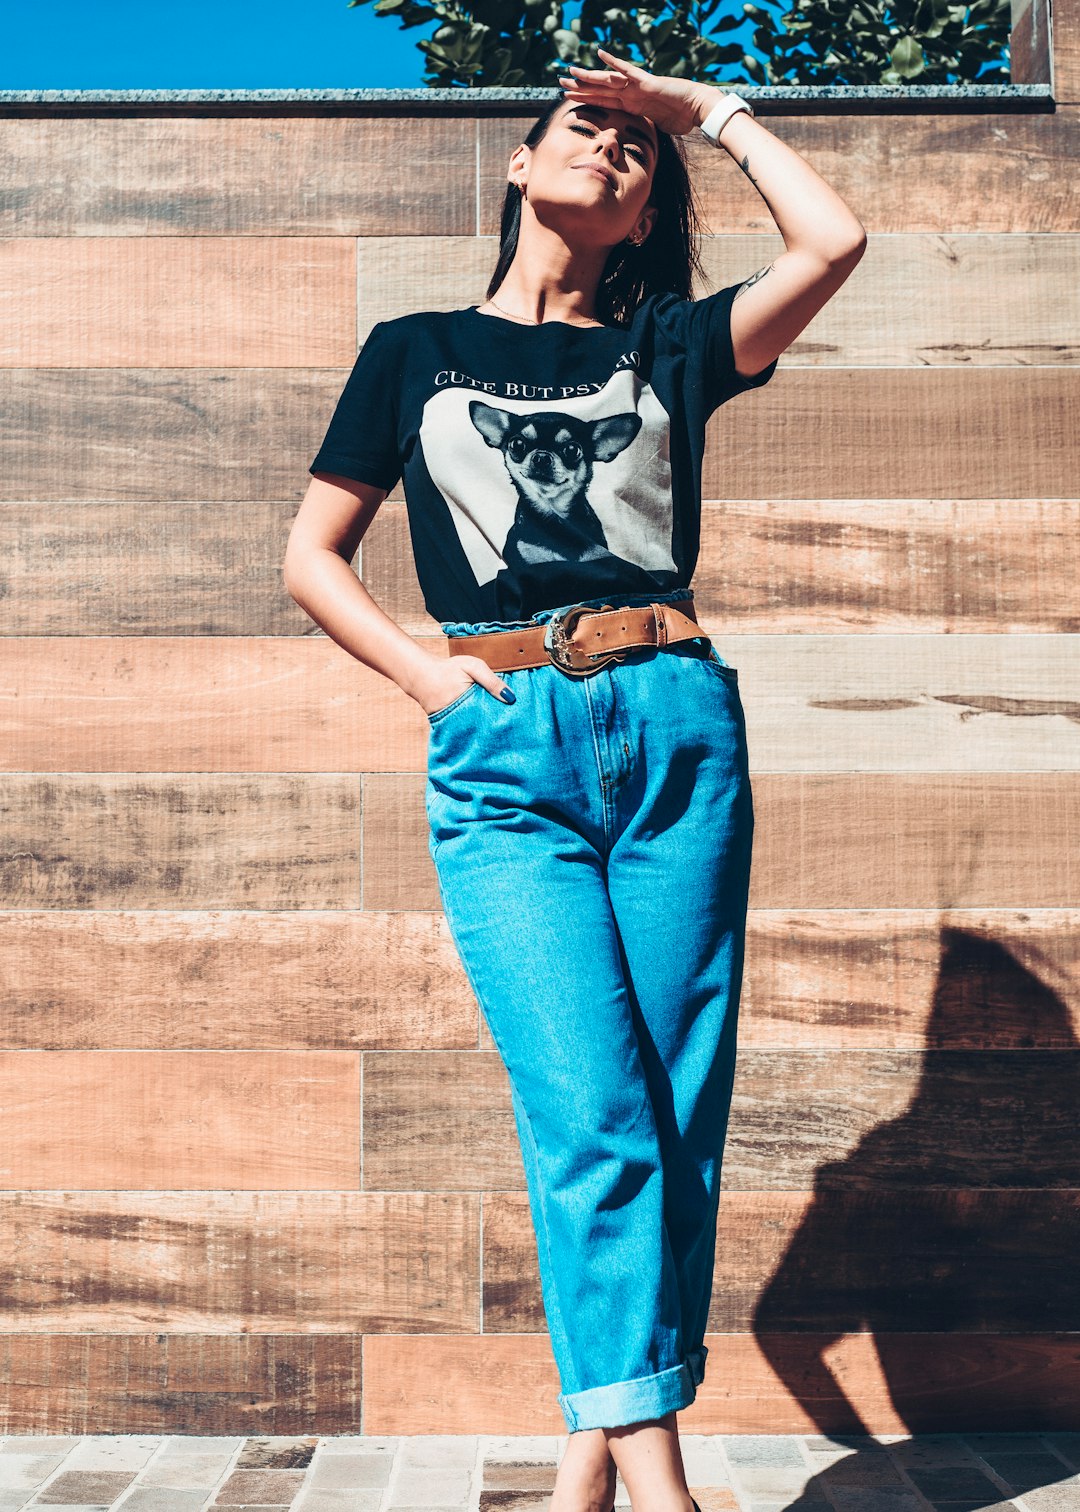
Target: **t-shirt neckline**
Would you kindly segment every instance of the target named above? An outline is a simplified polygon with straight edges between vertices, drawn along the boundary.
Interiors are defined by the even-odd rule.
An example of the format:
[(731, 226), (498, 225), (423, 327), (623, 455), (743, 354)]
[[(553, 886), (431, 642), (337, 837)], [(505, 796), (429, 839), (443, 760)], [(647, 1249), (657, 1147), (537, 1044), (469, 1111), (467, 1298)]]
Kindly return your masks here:
[(516, 321), (511, 318), (479, 312), (479, 305), (468, 305), (462, 313), (474, 315), (481, 320), (494, 322), (520, 330), (540, 330), (546, 327), (553, 327), (563, 330), (570, 330), (586, 332), (616, 331), (623, 328), (608, 325), (582, 326), (571, 322), (557, 321), (545, 321), (537, 325)]

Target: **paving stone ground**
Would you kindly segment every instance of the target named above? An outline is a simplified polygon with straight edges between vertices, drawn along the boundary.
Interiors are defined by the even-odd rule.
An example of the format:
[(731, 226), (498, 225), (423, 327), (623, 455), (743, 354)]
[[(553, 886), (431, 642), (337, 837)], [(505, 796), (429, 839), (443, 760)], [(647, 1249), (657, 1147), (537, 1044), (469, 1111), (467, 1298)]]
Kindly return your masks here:
[[(23, 1436), (0, 1438), (0, 1512), (47, 1508), (69, 1512), (546, 1512), (566, 1437), (371, 1437)], [(1025, 1432), (870, 1436), (685, 1435), (681, 1437), (688, 1484), (704, 1512), (1014, 1512), (1080, 1512), (1080, 1433)], [(619, 1479), (616, 1506), (630, 1512), (630, 1498)]]

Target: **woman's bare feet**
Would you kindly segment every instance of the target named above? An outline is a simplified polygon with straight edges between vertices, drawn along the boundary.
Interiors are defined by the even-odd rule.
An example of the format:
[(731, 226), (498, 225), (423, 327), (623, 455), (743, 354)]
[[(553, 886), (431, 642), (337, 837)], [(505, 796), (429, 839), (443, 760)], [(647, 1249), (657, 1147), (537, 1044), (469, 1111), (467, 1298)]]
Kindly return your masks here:
[(616, 1467), (609, 1450), (604, 1429), (578, 1431), (571, 1434), (561, 1461), (550, 1506), (550, 1512), (612, 1512), (616, 1491)]

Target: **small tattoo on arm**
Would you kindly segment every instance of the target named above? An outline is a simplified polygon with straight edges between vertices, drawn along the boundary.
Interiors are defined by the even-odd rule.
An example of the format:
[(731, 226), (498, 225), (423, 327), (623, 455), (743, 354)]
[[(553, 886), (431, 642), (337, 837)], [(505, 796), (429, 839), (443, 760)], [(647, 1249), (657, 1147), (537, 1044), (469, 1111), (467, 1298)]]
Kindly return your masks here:
[(768, 272), (773, 270), (774, 266), (771, 264), (766, 267), (759, 270), (744, 281), (737, 290), (732, 302), (739, 297), (743, 292), (765, 276)]
[(757, 181), (753, 176), (749, 169), (749, 159), (748, 155), (744, 155), (744, 157), (738, 165), (753, 185), (761, 191)]

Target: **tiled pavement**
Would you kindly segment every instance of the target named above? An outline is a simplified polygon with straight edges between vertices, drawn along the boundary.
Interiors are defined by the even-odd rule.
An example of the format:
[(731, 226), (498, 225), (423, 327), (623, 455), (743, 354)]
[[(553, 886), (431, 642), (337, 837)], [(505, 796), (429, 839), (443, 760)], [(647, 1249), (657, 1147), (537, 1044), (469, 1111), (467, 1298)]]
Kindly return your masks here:
[[(566, 1437), (343, 1437), (11, 1436), (0, 1440), (0, 1512), (43, 1507), (80, 1512), (341, 1512), (545, 1512)], [(682, 1435), (683, 1456), (691, 1489), (704, 1512), (947, 1512), (1080, 1512), (1080, 1433), (974, 1433), (871, 1437)], [(616, 1505), (629, 1510), (629, 1499), (620, 1479)]]

